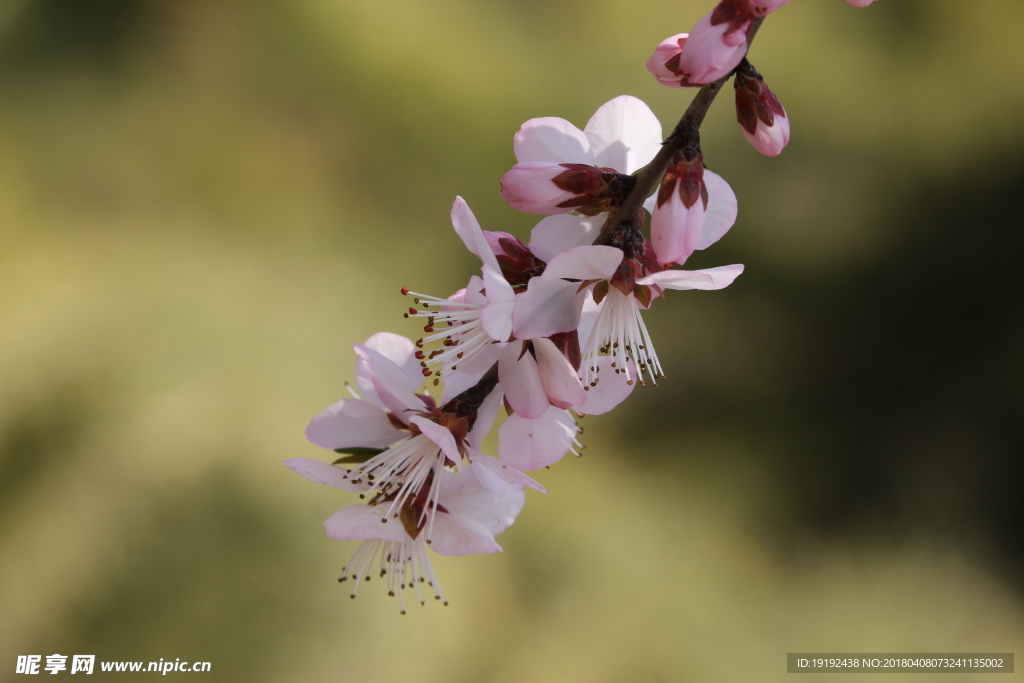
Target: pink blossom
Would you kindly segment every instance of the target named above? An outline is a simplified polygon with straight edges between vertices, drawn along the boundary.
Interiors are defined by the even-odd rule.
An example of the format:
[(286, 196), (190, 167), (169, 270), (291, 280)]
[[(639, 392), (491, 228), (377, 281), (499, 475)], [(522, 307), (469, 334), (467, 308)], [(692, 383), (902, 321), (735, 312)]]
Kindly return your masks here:
[[(679, 87), (697, 86), (717, 80), (729, 74), (739, 63), (747, 52), (747, 32), (754, 18), (742, 14), (738, 20), (713, 22), (715, 10), (705, 16), (695, 25), (681, 49), (678, 59), (674, 62), (676, 76), (679, 80)], [(666, 64), (665, 68), (670, 70), (671, 64)]]
[(671, 37), (659, 44), (647, 65), (648, 70), (663, 84), (673, 87), (694, 87), (715, 81), (728, 75), (739, 63), (746, 53), (748, 39), (754, 20), (773, 12), (789, 0), (722, 0), (713, 10), (699, 20), (689, 34), (680, 34)]
[(399, 335), (382, 332), (371, 336), (364, 345), (355, 345), (357, 356), (355, 372), (356, 384), (362, 395), (349, 389), (355, 398), (342, 399), (315, 416), (306, 428), (306, 437), (310, 442), (327, 449), (362, 448), (382, 448), (408, 437), (407, 427), (412, 417), (432, 407), (432, 399), (415, 393), (422, 383), (423, 377), (414, 354), (416, 349), (411, 341)]
[(397, 335), (380, 333), (370, 338), (366, 345), (357, 345), (356, 382), (366, 398), (343, 399), (315, 416), (307, 428), (307, 438), (316, 445), (344, 453), (361, 453), (367, 456), (350, 470), (340, 470), (354, 487), (366, 483), (364, 494), (376, 495), (389, 504), (381, 509), (382, 519), (397, 518), (410, 501), (419, 501), (427, 515), (434, 516), (438, 503), (437, 474), (447, 467), (461, 469), (464, 456), (469, 448), (476, 448), (493, 423), (500, 395), (487, 398), (473, 416), (455, 416), (438, 409), (432, 398), (414, 393), (424, 378), (419, 368), (413, 369), (416, 358), (412, 342)]
[(579, 429), (570, 412), (551, 405), (540, 417), (531, 419), (516, 413), (510, 414), (499, 430), (499, 460), (516, 470), (529, 471), (551, 466), (569, 452), (578, 452), (574, 449), (582, 447), (575, 437)]
[[(524, 505), (525, 499), (522, 485), (507, 482), (494, 474), (503, 466), (473, 463), (460, 474), (439, 470), (430, 486), (437, 491), (434, 515), (428, 517), (425, 502), (419, 498), (405, 501), (395, 523), (381, 523), (382, 508), (388, 501), (386, 496), (378, 496), (365, 505), (354, 505), (337, 510), (324, 524), (328, 536), (336, 540), (364, 540), (343, 570), (339, 581), (353, 580), (354, 584), (351, 597), (355, 597), (361, 582), (370, 580), (372, 572), (386, 577), (389, 595), (398, 595), (401, 614), (405, 612), (403, 589), (414, 588), (421, 605), (425, 602), (421, 582), (433, 589), (435, 599), (444, 601), (444, 597), (430, 562), (427, 546), (438, 554), (454, 556), (501, 551), (494, 537), (512, 524)], [(296, 458), (284, 464), (307, 479), (353, 491), (352, 483), (339, 468), (313, 460)]]
[[(581, 376), (585, 390), (595, 393), (594, 408), (589, 408), (590, 400), (576, 408), (582, 412), (598, 414), (611, 409), (628, 394), (636, 378), (643, 382), (644, 373), (656, 382), (663, 372), (641, 314), (666, 289), (720, 289), (731, 283), (742, 271), (742, 266), (728, 266), (697, 271), (665, 270), (656, 257), (653, 245), (640, 237), (638, 226), (623, 225), (620, 229), (635, 233), (621, 242), (633, 245), (628, 252), (611, 247), (589, 247), (611, 251), (590, 253), (583, 259), (577, 246), (557, 255), (541, 275), (530, 280), (526, 293), (519, 295), (513, 318), (513, 334), (520, 339), (543, 337), (577, 329), (582, 350)], [(698, 245), (705, 239), (712, 241), (720, 236), (712, 231), (706, 239), (702, 233)], [(589, 302), (590, 310), (583, 316)]]
[(660, 122), (646, 104), (632, 96), (619, 96), (602, 105), (589, 121), (582, 132), (568, 121), (555, 117), (534, 118), (524, 123), (514, 137), (514, 149), (519, 167), (529, 164), (576, 164), (630, 175), (651, 161), (661, 147), (662, 138)]
[(688, 37), (688, 33), (681, 33), (665, 39), (657, 47), (651, 57), (646, 63), (646, 67), (649, 71), (661, 84), (671, 87), (695, 87), (679, 69), (680, 56)]
[(877, 0), (846, 0), (849, 4), (855, 7), (861, 8), (866, 7)]
[(734, 192), (725, 180), (705, 168), (701, 154), (697, 153), (688, 161), (685, 148), (676, 157), (667, 169), (656, 199), (651, 222), (651, 240), (659, 263), (683, 262), (696, 250), (706, 248), (720, 239), (735, 224), (738, 206)]
[(445, 398), (453, 395), (447, 386), (449, 379), (461, 365), (465, 375), (454, 383), (463, 388), (470, 386), (495, 362), (501, 345), (509, 339), (512, 329), (512, 313), (515, 303), (515, 293), (512, 286), (505, 278), (497, 257), (469, 206), (461, 197), (457, 197), (452, 207), (451, 218), (454, 229), (469, 250), (482, 260), (481, 277), (473, 276), (465, 289), (448, 298), (442, 298), (403, 289), (403, 293), (413, 295), (415, 304), (421, 305), (425, 310), (410, 308), (406, 317), (426, 317), (429, 324), (423, 329), (428, 334), (417, 342), (417, 346), (439, 342), (444, 344), (428, 356), (420, 351), (416, 355), (426, 376), (433, 372), (446, 382)]
[(744, 136), (761, 153), (771, 157), (777, 156), (788, 143), (790, 136), (790, 122), (783, 106), (764, 81), (760, 74), (745, 62), (736, 73), (735, 84), (737, 118)]

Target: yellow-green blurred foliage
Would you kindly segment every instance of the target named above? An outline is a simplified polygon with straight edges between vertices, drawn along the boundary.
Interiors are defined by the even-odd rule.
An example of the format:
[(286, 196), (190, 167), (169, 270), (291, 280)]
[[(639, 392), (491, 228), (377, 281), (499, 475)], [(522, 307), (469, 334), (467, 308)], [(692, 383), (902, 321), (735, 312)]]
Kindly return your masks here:
[(356, 545), (327, 540), (320, 522), (352, 498), (301, 479), (280, 466), (287, 457), (326, 457), (301, 437), (308, 418), (344, 394), (356, 343), (381, 329), (414, 335), (398, 287), (442, 294), (460, 287), (477, 265), (451, 231), (447, 213), (456, 193), (466, 198), (486, 228), (526, 235), (536, 218), (515, 213), (498, 197), (498, 178), (513, 162), (511, 136), (528, 117), (562, 116), (581, 126), (600, 104), (624, 92), (645, 99), (669, 128), (691, 95), (657, 86), (642, 65), (661, 38), (690, 28), (712, 2), (392, 0), (3, 0), (0, 17), (0, 672), (12, 677), (17, 654), (96, 654), (99, 660), (209, 660), (217, 681), (727, 681), (784, 679), (786, 651), (1011, 651), (1024, 640), (1018, 527), (1021, 437), (1007, 426), (1019, 416), (1022, 375), (1019, 269), (1024, 97), (1024, 6), (1017, 0), (885, 0), (859, 11), (838, 0), (796, 0), (767, 19), (750, 56), (791, 113), (793, 142), (778, 160), (762, 158), (741, 138), (727, 93), (714, 105), (702, 136), (706, 162), (733, 184), (742, 208), (733, 233), (695, 261), (704, 266), (746, 262), (747, 273), (723, 293), (671, 293), (647, 315), (669, 378), (607, 417), (585, 419), (587, 454), (537, 474), (551, 495), (531, 494), (518, 523), (500, 537), (505, 554), (435, 560), (450, 606), (431, 604), (404, 617), (373, 581), (352, 601), (334, 578)]

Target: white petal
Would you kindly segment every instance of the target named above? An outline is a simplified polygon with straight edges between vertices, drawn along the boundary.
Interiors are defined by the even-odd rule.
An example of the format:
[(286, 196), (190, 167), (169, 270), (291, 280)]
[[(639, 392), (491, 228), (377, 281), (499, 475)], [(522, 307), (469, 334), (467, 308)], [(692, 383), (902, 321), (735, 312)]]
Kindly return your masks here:
[(537, 419), (528, 419), (518, 414), (511, 414), (499, 430), (499, 457), (504, 463), (517, 470), (528, 471), (539, 469), (551, 465), (559, 460), (571, 449), (577, 429), (574, 422), (567, 411), (551, 406), (543, 416)]
[(578, 341), (581, 349), (585, 348), (598, 317), (600, 310), (602, 304), (598, 304), (594, 299), (591, 291), (587, 290), (582, 309), (579, 323), (577, 328), (578, 336)]
[(500, 268), (493, 252), (485, 239), (480, 225), (472, 211), (463, 198), (457, 196), (451, 211), (451, 218), (454, 229), (466, 246), (469, 251), (479, 257), (485, 265), (489, 265), (500, 272)]
[(684, 204), (677, 191), (673, 191), (667, 202), (655, 208), (651, 222), (651, 241), (659, 263), (684, 262), (693, 251), (701, 234), (706, 214), (700, 198), (688, 209)]
[(408, 434), (394, 427), (382, 409), (366, 401), (358, 399), (342, 399), (315, 416), (306, 428), (305, 435), (308, 441), (323, 448), (332, 449), (355, 447), (383, 448), (402, 438)]
[(480, 444), (490, 431), (497, 416), (504, 393), (499, 383), (485, 399), (478, 409), (476, 418), (467, 436), (467, 442), (470, 447), (479, 449)]
[(544, 117), (528, 120), (514, 136), (514, 150), (518, 163), (538, 161), (543, 162), (593, 164), (593, 157), (590, 151), (590, 144), (584, 133), (566, 120), (555, 117)]
[[(616, 407), (631, 394), (638, 382), (628, 383), (626, 372), (616, 373), (616, 369), (610, 366), (617, 360), (611, 356), (598, 356), (596, 362), (588, 361), (592, 365), (596, 365), (599, 369), (596, 376), (601, 380), (596, 385), (589, 388), (586, 402), (577, 408), (580, 413), (591, 415), (598, 415), (606, 413)], [(627, 360), (631, 365), (630, 376), (635, 378), (639, 373), (631, 360)]]
[(560, 408), (565, 409), (583, 404), (587, 399), (587, 395), (573, 366), (551, 340), (546, 338), (533, 339), (533, 347), (535, 351), (542, 384), (551, 404)]
[(506, 399), (515, 412), (529, 418), (536, 418), (544, 414), (550, 404), (541, 380), (536, 360), (529, 352), (522, 353), (523, 343), (509, 343), (503, 350), (499, 362), (499, 380), (504, 389)]
[(337, 510), (324, 523), (327, 535), (334, 540), (358, 540), (379, 539), (398, 542), (408, 540), (408, 535), (405, 531), (402, 524), (396, 520), (388, 522), (382, 522), (383, 515), (381, 510), (367, 505), (354, 505)]
[[(331, 486), (351, 492), (362, 492), (369, 488), (370, 484), (365, 478), (355, 474), (350, 479), (350, 471), (321, 461), (307, 458), (293, 458), (283, 463), (289, 469), (310, 481)], [(360, 478), (359, 484), (353, 483), (353, 478)]]
[(549, 262), (560, 253), (574, 247), (592, 245), (598, 235), (606, 217), (603, 213), (593, 217), (562, 214), (544, 218), (532, 229), (530, 242), (528, 247), (533, 254), (545, 262)]
[(521, 485), (502, 482), (504, 493), (498, 497), (482, 486), (472, 471), (481, 466), (472, 463), (462, 474), (455, 475), (449, 472), (443, 472), (440, 484), (440, 504), (452, 513), (472, 518), (481, 522), (493, 535), (497, 535), (513, 523), (525, 503), (525, 494)]
[(513, 288), (504, 278), (500, 272), (487, 265), (483, 265), (483, 278), (488, 302), (480, 312), (481, 324), (488, 335), (494, 340), (500, 342), (507, 342), (512, 332), (512, 317), (515, 295)]
[(409, 411), (424, 410), (424, 404), (407, 383), (407, 379), (401, 368), (378, 352), (357, 343), (354, 349), (363, 362), (379, 401), (398, 418), (407, 423), (411, 415)]
[(699, 239), (696, 244), (696, 249), (701, 250), (705, 249), (719, 240), (735, 223), (738, 212), (738, 204), (735, 194), (727, 182), (717, 174), (705, 169), (703, 175), (708, 192), (708, 205), (704, 220), (704, 225)]
[(609, 246), (580, 246), (561, 252), (548, 263), (543, 274), (544, 279), (559, 278), (571, 278), (580, 280), (601, 279), (606, 279), (614, 275), (623, 258), (623, 253), (620, 249)]
[(585, 292), (579, 292), (580, 283), (542, 277), (533, 277), (529, 282), (527, 291), (517, 295), (516, 304), (513, 314), (513, 334), (520, 339), (530, 339), (550, 336), (555, 333), (572, 331), (578, 325)]
[(416, 349), (414, 343), (409, 339), (401, 335), (387, 332), (380, 332), (373, 335), (365, 342), (363, 346), (373, 349), (394, 362), (405, 373), (408, 386), (415, 389), (422, 383), (423, 379), (419, 362), (414, 356)]
[(501, 547), (494, 539), (493, 535), (483, 523), (469, 516), (452, 513), (438, 513), (434, 519), (429, 539), (432, 549), (439, 554), (450, 556), (463, 556), (472, 554), (501, 552)]
[(438, 446), (445, 455), (456, 464), (457, 467), (461, 467), (462, 456), (458, 449), (455, 439), (450, 430), (445, 427), (420, 416), (416, 416), (411, 419), (411, 423), (416, 425), (421, 430), (422, 435)]
[(656, 116), (644, 102), (632, 96), (619, 96), (601, 106), (588, 123), (584, 132), (589, 141), (596, 165), (600, 167), (610, 167), (622, 173), (630, 174), (649, 163), (662, 146), (662, 127)]
[(685, 270), (667, 270), (636, 280), (637, 284), (656, 285), (662, 288), (684, 290), (688, 289), (709, 290), (722, 289), (730, 284), (743, 272), (744, 266), (740, 264), (691, 271)]

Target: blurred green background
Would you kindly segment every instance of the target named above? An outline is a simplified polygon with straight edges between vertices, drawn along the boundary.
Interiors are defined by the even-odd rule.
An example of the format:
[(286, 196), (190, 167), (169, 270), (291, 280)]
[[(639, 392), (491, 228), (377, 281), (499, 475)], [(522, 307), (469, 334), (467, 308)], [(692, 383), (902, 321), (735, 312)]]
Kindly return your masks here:
[[(767, 19), (750, 55), (792, 116), (793, 141), (778, 160), (762, 158), (740, 136), (728, 94), (714, 105), (702, 136), (706, 163), (730, 181), (740, 200), (739, 222), (723, 242), (690, 262), (699, 267), (745, 262), (745, 275), (723, 292), (672, 293), (646, 317), (669, 377), (608, 416), (585, 419), (587, 454), (538, 473), (551, 495), (533, 494), (499, 555), (435, 559), (451, 607), (413, 608), (406, 617), (373, 581), (352, 602), (334, 579), (356, 545), (327, 540), (320, 522), (352, 497), (302, 480), (280, 466), (287, 457), (325, 457), (301, 437), (308, 418), (341, 396), (352, 373), (351, 345), (382, 329), (413, 335), (398, 287), (445, 295), (479, 266), (449, 229), (448, 212), (456, 193), (466, 198), (485, 227), (526, 236), (536, 218), (515, 213), (498, 197), (498, 178), (513, 162), (511, 135), (531, 116), (562, 116), (582, 127), (598, 105), (622, 93), (639, 96), (671, 127), (692, 94), (657, 86), (642, 66), (659, 40), (691, 27), (712, 2), (389, 0), (2, 0), (0, 9), (0, 680), (12, 679), (17, 654), (96, 654), (99, 660), (207, 659), (217, 681), (702, 681), (783, 680), (787, 651), (1006, 652), (1024, 642), (1024, 547), (1020, 538), (1024, 338), (1020, 269), (1024, 156), (1024, 6), (1017, 0), (885, 0), (860, 11), (839, 0), (796, 0)], [(944, 681), (1010, 679), (977, 675), (946, 675)]]

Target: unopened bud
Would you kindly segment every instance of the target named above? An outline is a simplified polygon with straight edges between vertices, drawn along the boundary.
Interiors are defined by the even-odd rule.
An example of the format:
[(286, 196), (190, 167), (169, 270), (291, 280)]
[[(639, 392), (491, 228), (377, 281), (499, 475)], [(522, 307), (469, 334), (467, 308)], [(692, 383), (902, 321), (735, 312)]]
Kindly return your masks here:
[(787, 115), (779, 100), (764, 82), (762, 76), (745, 59), (736, 72), (735, 83), (737, 119), (745, 137), (758, 151), (767, 156), (776, 157), (788, 143), (790, 136), (790, 123)]
[(647, 64), (648, 69), (660, 83), (673, 87), (694, 87), (715, 81), (728, 75), (746, 54), (747, 42), (755, 20), (776, 10), (790, 0), (722, 0), (714, 9), (698, 21), (689, 34), (678, 34), (667, 39), (660, 44)]
[(619, 174), (612, 169), (572, 163), (528, 162), (516, 165), (501, 178), (502, 189), (501, 196), (515, 209), (529, 213), (552, 215), (577, 211), (585, 215), (596, 215), (618, 204), (635, 182), (632, 177)]
[(683, 262), (695, 249), (703, 228), (709, 197), (704, 178), (703, 156), (699, 152), (685, 147), (677, 153), (668, 167), (658, 193), (657, 203), (652, 215), (651, 230), (651, 241), (660, 263)]

